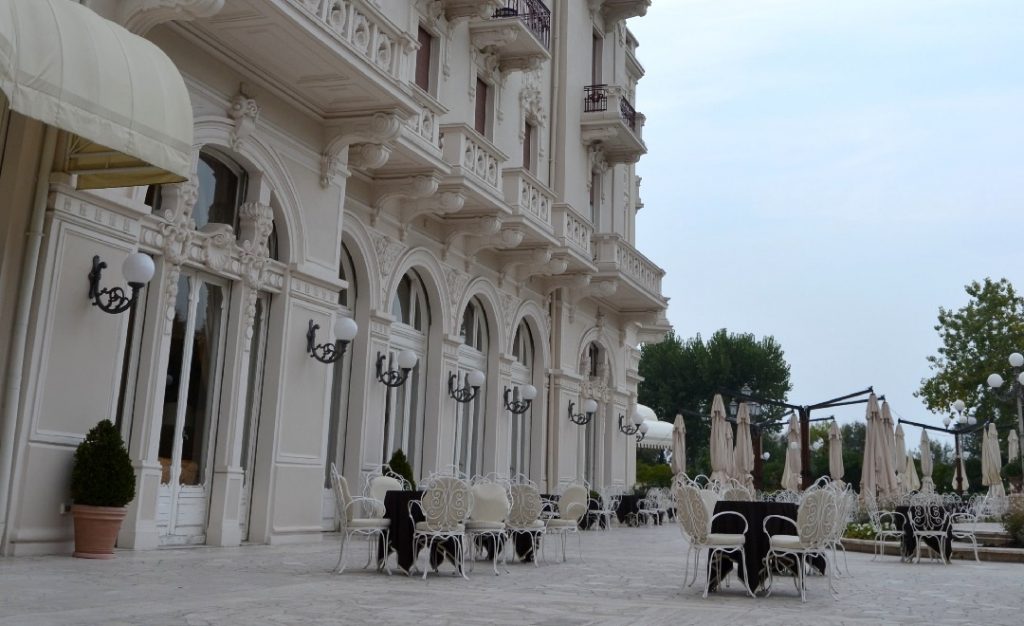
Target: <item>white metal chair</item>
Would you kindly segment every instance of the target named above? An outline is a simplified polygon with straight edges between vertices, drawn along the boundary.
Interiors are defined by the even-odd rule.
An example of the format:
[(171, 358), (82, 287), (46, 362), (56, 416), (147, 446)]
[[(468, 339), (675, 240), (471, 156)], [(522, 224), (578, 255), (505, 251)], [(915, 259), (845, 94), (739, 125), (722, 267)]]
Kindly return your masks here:
[(494, 482), (483, 481), (472, 485), (473, 505), (465, 525), (467, 539), (472, 547), (478, 538), (490, 538), (494, 541), (493, 558), (493, 568), (496, 575), (499, 573), (497, 568), (498, 556), (505, 547), (506, 533), (506, 520), (509, 514), (511, 506), (508, 493), (504, 485)]
[(939, 556), (942, 561), (946, 563), (945, 543), (950, 527), (950, 517), (942, 502), (935, 500), (925, 504), (916, 504), (909, 507), (908, 516), (916, 543), (916, 562), (920, 562), (921, 546), (925, 539), (933, 539), (937, 541), (939, 548)]
[[(709, 550), (707, 559), (708, 573), (703, 592), (703, 597), (707, 597), (710, 585), (710, 564), (717, 558), (721, 572), (721, 556), (738, 552), (741, 559), (745, 561), (745, 547), (746, 534), (749, 529), (746, 518), (734, 511), (726, 511), (713, 515), (709, 514), (701, 490), (691, 484), (677, 484), (673, 488), (677, 523), (688, 544), (684, 568), (684, 586), (691, 586), (696, 580), (699, 569), (701, 552), (705, 549)], [(724, 516), (738, 516), (743, 522), (743, 533), (710, 533), (714, 520)], [(692, 580), (687, 584), (690, 557), (694, 556), (694, 571)], [(744, 585), (748, 594), (754, 595), (745, 579)]]
[(974, 556), (976, 562), (980, 562), (978, 551), (978, 540), (976, 534), (976, 530), (979, 519), (978, 514), (973, 510), (969, 511), (950, 514), (950, 532), (954, 541), (965, 541), (970, 543)]
[[(418, 549), (422, 543), (428, 554), (428, 564), (433, 546), (436, 542), (452, 540), (455, 546), (455, 558), (458, 571), (463, 577), (468, 579), (465, 567), (465, 522), (473, 504), (473, 495), (467, 483), (453, 476), (436, 476), (430, 483), (420, 500), (409, 502), (409, 514), (414, 522), (413, 546)], [(424, 521), (416, 522), (412, 512), (417, 506), (423, 514)], [(423, 578), (426, 579), (430, 566), (424, 568)]]
[(845, 548), (842, 543), (842, 539), (856, 504), (856, 499), (850, 486), (839, 488), (833, 484), (837, 500), (837, 512), (834, 530), (828, 542), (829, 547), (832, 553), (832, 561), (838, 575), (838, 561), (837, 554), (841, 551), (843, 555), (844, 568), (846, 571), (846, 575), (850, 575), (849, 566)]
[(567, 535), (575, 533), (577, 537), (580, 560), (583, 561), (582, 544), (579, 528), (579, 522), (587, 512), (589, 491), (584, 485), (569, 485), (561, 495), (558, 504), (559, 517), (547, 519), (545, 533), (549, 535), (558, 535), (561, 541), (562, 561), (566, 560), (566, 547)]
[(727, 488), (722, 492), (721, 497), (722, 500), (731, 501), (752, 501), (754, 496), (745, 487), (737, 486), (732, 486)]
[[(335, 573), (343, 573), (345, 568), (344, 551), (346, 540), (353, 535), (365, 536), (368, 540), (371, 558), (376, 553), (375, 538), (381, 538), (386, 548), (391, 520), (383, 519), (383, 502), (371, 498), (351, 496), (346, 479), (339, 474), (333, 462), (330, 467), (330, 475), (336, 501), (336, 514), (340, 523), (340, 540), (339, 559), (335, 569)], [(362, 518), (355, 516), (356, 506), (366, 503), (371, 511), (371, 517)], [(385, 550), (384, 557), (378, 566), (378, 570), (383, 567), (390, 576), (392, 572), (387, 564), (387, 554)]]
[[(828, 564), (828, 544), (835, 531), (838, 511), (834, 490), (822, 488), (807, 494), (799, 506), (796, 520), (780, 515), (770, 515), (765, 517), (761, 528), (769, 538), (769, 550), (765, 558), (765, 568), (768, 572), (767, 595), (771, 593), (774, 572), (784, 560), (793, 566), (795, 580), (802, 602), (806, 601), (805, 572), (809, 565), (809, 559), (815, 556), (825, 560), (830, 591), (835, 597), (836, 591), (834, 584), (834, 567)], [(772, 535), (767, 530), (768, 522), (774, 519), (782, 520), (793, 526), (797, 533), (793, 535), (780, 534)]]
[(894, 511), (883, 511), (876, 509), (871, 502), (868, 514), (869, 523), (874, 534), (873, 560), (880, 555), (884, 556), (885, 542), (889, 540), (902, 541), (905, 532), (901, 528), (908, 523), (906, 519), (901, 513)]
[[(541, 519), (542, 507), (542, 500), (538, 490), (533, 484), (512, 484), (510, 489), (512, 504), (506, 520), (505, 527), (511, 537), (517, 534), (525, 534), (530, 537), (531, 545), (531, 554), (535, 567), (539, 565), (538, 543), (546, 530), (545, 522)], [(508, 558), (508, 549), (505, 553), (506, 565)]]

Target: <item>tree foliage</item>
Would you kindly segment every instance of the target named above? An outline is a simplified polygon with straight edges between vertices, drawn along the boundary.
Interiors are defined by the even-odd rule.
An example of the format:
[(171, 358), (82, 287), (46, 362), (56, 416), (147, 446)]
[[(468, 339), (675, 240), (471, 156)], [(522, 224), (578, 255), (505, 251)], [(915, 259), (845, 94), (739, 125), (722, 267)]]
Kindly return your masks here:
[(78, 446), (74, 455), (71, 479), (71, 493), (74, 503), (82, 505), (112, 507), (122, 507), (132, 501), (135, 491), (135, 476), (131, 461), (120, 433), (110, 420), (101, 421), (87, 433), (86, 438)]
[[(757, 340), (753, 334), (736, 334), (721, 328), (706, 341), (699, 335), (683, 341), (671, 332), (662, 343), (643, 345), (638, 373), (644, 378), (638, 389), (638, 401), (652, 408), (661, 420), (671, 421), (680, 408), (709, 414), (713, 395), (723, 389), (739, 390), (745, 383), (749, 385), (755, 395), (769, 399), (784, 400), (791, 388), (789, 367), (780, 344), (770, 335)], [(688, 467), (700, 471), (709, 472), (709, 446), (710, 422), (685, 416)], [(726, 404), (732, 399), (725, 396)]]
[[(986, 388), (985, 381), (990, 373), (1000, 373), (1005, 380), (1012, 380), (1012, 371), (1007, 360), (1010, 353), (1024, 351), (1024, 299), (1005, 278), (997, 281), (987, 278), (981, 283), (976, 281), (966, 285), (965, 290), (971, 300), (957, 311), (940, 307), (936, 327), (941, 344), (936, 354), (926, 358), (933, 375), (922, 380), (920, 389), (915, 393), (933, 413), (948, 414), (953, 401), (959, 399), (976, 409), (979, 421), (997, 417), (997, 426), (1016, 426), (1016, 405), (1002, 400)], [(964, 442), (966, 448), (977, 455), (981, 437), (967, 437)]]

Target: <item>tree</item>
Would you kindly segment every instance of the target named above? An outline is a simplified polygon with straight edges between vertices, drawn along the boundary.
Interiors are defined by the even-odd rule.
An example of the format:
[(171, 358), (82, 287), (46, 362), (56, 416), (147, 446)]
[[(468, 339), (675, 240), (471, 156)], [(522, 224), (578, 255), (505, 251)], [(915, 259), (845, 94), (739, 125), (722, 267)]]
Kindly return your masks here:
[[(998, 427), (1016, 427), (1016, 404), (1001, 400), (984, 387), (989, 373), (998, 372), (1009, 381), (1012, 373), (1006, 360), (1010, 353), (1024, 350), (1024, 299), (1005, 278), (995, 281), (986, 277), (983, 282), (972, 282), (964, 288), (970, 299), (966, 305), (955, 311), (940, 306), (937, 325), (933, 328), (938, 332), (941, 344), (936, 355), (926, 357), (933, 376), (922, 380), (920, 389), (915, 393), (933, 413), (948, 413), (953, 402), (958, 399), (976, 409), (979, 421), (996, 417)], [(975, 456), (979, 455), (981, 437), (964, 437), (964, 447)]]
[[(680, 409), (709, 413), (713, 396), (722, 389), (738, 390), (747, 383), (756, 395), (767, 399), (784, 400), (791, 388), (789, 367), (781, 347), (773, 337), (767, 336), (759, 340), (754, 335), (730, 333), (723, 329), (714, 333), (706, 342), (699, 336), (682, 341), (672, 332), (661, 343), (642, 346), (639, 373), (644, 379), (638, 387), (638, 401), (652, 408), (661, 420), (671, 421)], [(686, 417), (687, 465), (699, 471), (709, 472), (709, 421)], [(766, 416), (782, 413), (766, 407)], [(769, 432), (778, 432), (778, 427)]]

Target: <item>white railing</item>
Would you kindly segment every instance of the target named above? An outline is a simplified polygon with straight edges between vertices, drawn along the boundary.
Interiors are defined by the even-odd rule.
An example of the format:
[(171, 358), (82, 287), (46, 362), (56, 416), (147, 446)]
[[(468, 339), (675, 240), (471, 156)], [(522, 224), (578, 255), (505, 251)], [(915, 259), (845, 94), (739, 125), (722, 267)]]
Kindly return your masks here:
[(422, 139), (435, 149), (440, 149), (440, 113), (436, 109), (436, 105), (432, 105), (425, 97), (413, 90), (413, 97), (417, 104), (419, 111), (407, 120), (406, 127), (414, 134)]
[(596, 259), (599, 267), (606, 266), (612, 261), (616, 270), (630, 278), (648, 291), (660, 297), (661, 293), (661, 284), (664, 271), (654, 263), (638, 252), (633, 246), (616, 234), (598, 236)]
[(453, 124), (441, 126), (442, 148), (444, 160), (464, 175), (470, 175), (486, 186), (491, 188), (501, 194), (501, 164), (507, 159), (490, 142), (466, 124)]
[(530, 172), (522, 168), (504, 170), (504, 185), (506, 201), (512, 209), (515, 214), (524, 215), (539, 223), (549, 231), (552, 227), (552, 216), (551, 209), (554, 197), (552, 193)]
[(563, 204), (553, 206), (553, 222), (556, 237), (560, 237), (565, 245), (576, 249), (587, 258), (591, 259), (591, 240), (593, 236), (593, 228), (589, 221), (569, 206)]
[(301, 7), (313, 14), (353, 50), (364, 57), (379, 69), (397, 80), (403, 80), (409, 52), (412, 50), (411, 39), (399, 29), (368, 0), (286, 0)]

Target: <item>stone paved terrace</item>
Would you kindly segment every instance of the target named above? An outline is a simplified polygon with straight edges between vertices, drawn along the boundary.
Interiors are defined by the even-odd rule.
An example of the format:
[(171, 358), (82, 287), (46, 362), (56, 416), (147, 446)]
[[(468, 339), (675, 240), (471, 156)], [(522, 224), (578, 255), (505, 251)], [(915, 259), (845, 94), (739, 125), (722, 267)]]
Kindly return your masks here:
[(570, 540), (569, 562), (543, 565), (510, 564), (511, 573), (497, 577), (480, 561), (468, 581), (448, 575), (423, 580), (360, 570), (365, 543), (350, 552), (355, 568), (338, 577), (330, 572), (337, 556), (337, 541), (328, 535), (322, 543), (278, 546), (251, 546), (233, 549), (191, 548), (119, 553), (117, 560), (101, 562), (61, 557), (0, 559), (0, 624), (57, 624), (186, 624), (190, 625), (369, 624), (733, 624), (746, 626), (760, 624), (1024, 624), (1024, 565), (1013, 563), (902, 564), (895, 556), (872, 562), (870, 554), (849, 554), (853, 577), (839, 579), (840, 600), (833, 600), (822, 577), (810, 579), (807, 603), (802, 606), (789, 580), (781, 580), (771, 598), (743, 597), (737, 584), (704, 600), (695, 586), (680, 594), (681, 570), (685, 544), (676, 526), (650, 527), (583, 533), (585, 564), (578, 560), (574, 538)]

